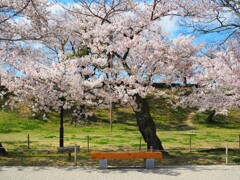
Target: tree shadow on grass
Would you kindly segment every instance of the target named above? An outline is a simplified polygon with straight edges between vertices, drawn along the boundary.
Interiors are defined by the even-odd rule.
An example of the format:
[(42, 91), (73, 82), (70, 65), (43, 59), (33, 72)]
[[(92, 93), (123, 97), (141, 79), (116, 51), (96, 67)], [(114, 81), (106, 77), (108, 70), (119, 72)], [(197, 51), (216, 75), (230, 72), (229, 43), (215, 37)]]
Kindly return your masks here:
[(206, 120), (209, 114), (207, 112), (203, 112), (201, 113), (197, 113), (192, 121), (197, 124), (203, 125), (209, 128), (216, 128), (233, 129), (240, 129), (240, 118), (236, 115), (231, 115), (231, 114), (228, 116), (220, 115), (216, 115), (214, 118), (214, 123), (207, 123)]
[(124, 109), (116, 108), (114, 108), (114, 115), (115, 115), (117, 120), (116, 121), (117, 123), (122, 124), (129, 126), (136, 126), (137, 124), (136, 125), (136, 121), (135, 117), (134, 112), (127, 110), (129, 111), (124, 111)]
[[(164, 106), (162, 110), (161, 108), (158, 112), (156, 107), (151, 109), (151, 114), (155, 123), (157, 130), (172, 131), (179, 131), (192, 130), (196, 129), (196, 128), (192, 126), (188, 126), (185, 122), (188, 116), (190, 111), (179, 108), (177, 109), (173, 109), (169, 107)], [(121, 109), (114, 109), (114, 114), (116, 115), (116, 119), (117, 119), (115, 123), (123, 124), (128, 126), (123, 128), (125, 129), (123, 130), (132, 130), (132, 127), (137, 127), (137, 124), (134, 112), (129, 111), (125, 111)]]

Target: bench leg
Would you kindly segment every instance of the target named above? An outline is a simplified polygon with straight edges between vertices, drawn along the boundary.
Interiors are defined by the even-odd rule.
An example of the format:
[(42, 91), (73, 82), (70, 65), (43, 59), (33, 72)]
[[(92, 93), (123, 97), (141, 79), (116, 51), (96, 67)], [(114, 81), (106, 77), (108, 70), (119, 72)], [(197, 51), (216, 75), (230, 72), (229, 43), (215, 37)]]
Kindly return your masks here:
[(145, 168), (150, 169), (154, 169), (154, 159), (145, 159)]
[(99, 168), (102, 169), (107, 169), (107, 159), (100, 159), (99, 162)]

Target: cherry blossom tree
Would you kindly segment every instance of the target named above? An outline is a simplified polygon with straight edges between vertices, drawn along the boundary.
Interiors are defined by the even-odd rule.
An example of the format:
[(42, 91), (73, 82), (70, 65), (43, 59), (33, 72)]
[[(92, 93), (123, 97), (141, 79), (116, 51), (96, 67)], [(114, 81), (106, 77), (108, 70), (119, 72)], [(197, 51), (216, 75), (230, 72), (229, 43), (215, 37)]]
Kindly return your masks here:
[(0, 2), (0, 22), (1, 30), (0, 41), (12, 41), (31, 40), (40, 39), (45, 34), (46, 36), (46, 31), (47, 23), (47, 18), (50, 12), (46, 9), (50, 6), (45, 0), (4, 0)]
[(189, 106), (198, 108), (202, 111), (210, 110), (216, 113), (227, 114), (229, 109), (236, 108), (240, 108), (240, 90), (239, 92), (240, 76), (239, 72), (240, 64), (240, 48), (238, 40), (232, 40), (228, 41), (228, 45), (226, 50), (220, 50), (208, 53), (211, 54), (211, 58), (206, 58), (200, 62), (202, 68), (198, 75), (193, 78), (198, 83), (199, 87), (194, 89), (190, 95), (186, 96), (182, 99), (182, 103)]
[(146, 2), (130, 1), (126, 0), (122, 1), (90, 1), (78, 0), (78, 5), (69, 10), (73, 15), (79, 17), (78, 22), (75, 26), (74, 32), (81, 43), (89, 49), (89, 56), (92, 60), (92, 62), (101, 60), (105, 63), (105, 67), (99, 67), (93, 64), (92, 66), (95, 71), (106, 76), (107, 85), (103, 87), (104, 91), (112, 92), (110, 96), (102, 96), (105, 102), (128, 102), (134, 111), (139, 129), (143, 137), (147, 144), (148, 148), (163, 150), (161, 142), (156, 133), (156, 127), (150, 113), (150, 108), (147, 101), (146, 96), (155, 90), (152, 86), (153, 78), (157, 75), (161, 76), (161, 81), (168, 84), (175, 82), (185, 82), (192, 76), (197, 60), (197, 53), (202, 47), (202, 45), (193, 45), (193, 38), (181, 36), (173, 40), (168, 38), (168, 34), (163, 31), (160, 23), (162, 18), (182, 13), (179, 1), (156, 1)]
[[(2, 61), (6, 59), (15, 51), (19, 51), (19, 43), (17, 46), (15, 42), (26, 40), (31, 40), (40, 39), (45, 34), (39, 27), (43, 27), (42, 25), (45, 21), (44, 17), (48, 14), (46, 9), (47, 1), (41, 0), (1, 0), (0, 3), (0, 65), (2, 65)], [(1, 83), (1, 69), (0, 71), (0, 91), (5, 91), (5, 87)], [(0, 148), (1, 152), (5, 149)]]
[[(8, 58), (6, 62), (10, 65), (9, 70), (5, 69), (2, 75), (2, 84), (7, 88), (9, 92), (13, 94), (13, 98), (8, 101), (8, 105), (13, 106), (17, 102), (23, 102), (29, 105), (35, 113), (40, 110), (47, 113), (54, 111), (60, 112), (61, 123), (60, 130), (60, 147), (63, 147), (63, 110), (71, 108), (81, 104), (94, 105), (92, 101), (96, 96), (91, 89), (102, 85), (104, 77), (100, 76), (93, 77), (94, 73), (89, 66), (86, 66), (86, 58), (83, 59), (79, 58), (68, 60), (61, 59), (60, 63), (55, 61), (50, 64), (40, 61), (40, 60), (46, 56), (40, 52), (32, 52), (32, 54), (21, 52), (17, 54), (12, 54), (11, 58)], [(85, 76), (91, 77), (91, 80), (86, 80)], [(16, 73), (22, 73), (17, 77)]]
[[(74, 6), (55, 18), (50, 14), (46, 12), (45, 21), (39, 23), (40, 26), (26, 25), (27, 28), (38, 27), (39, 31), (30, 34), (34, 37), (41, 37), (39, 41), (58, 55), (59, 62), (53, 57), (49, 63), (47, 53), (32, 46), (32, 42), (18, 45), (18, 50), (5, 52), (5, 61), (8, 65), (9, 71), (3, 70), (3, 81), (9, 91), (16, 95), (15, 101), (22, 101), (29, 102), (33, 108), (40, 109), (48, 112), (53, 110), (57, 111), (77, 105), (86, 104), (105, 106), (110, 103), (129, 103), (134, 112), (139, 129), (149, 149), (163, 150), (162, 144), (157, 135), (155, 124), (150, 112), (150, 108), (146, 98), (147, 95), (154, 92), (152, 85), (154, 78), (159, 77), (159, 81), (168, 84), (178, 82), (185, 85), (191, 81), (199, 68), (199, 59), (203, 59), (197, 52), (202, 49), (203, 45), (193, 45), (194, 39), (189, 36), (180, 36), (174, 39), (168, 39), (169, 34), (162, 30), (161, 20), (166, 17), (183, 16), (189, 13), (182, 7), (189, 5), (179, 0), (155, 0), (146, 2), (125, 0), (100, 1), (96, 0), (91, 1), (77, 0), (78, 4)], [(67, 50), (71, 46), (71, 53)]]
[[(207, 44), (210, 48), (209, 48), (203, 52), (207, 57), (204, 62), (210, 66), (201, 67), (205, 70), (206, 67), (208, 68), (208, 72), (210, 67), (214, 67), (213, 68), (212, 72), (215, 72), (216, 78), (226, 76), (231, 76), (231, 71), (226, 70), (226, 68), (222, 67), (224, 69), (218, 69), (218, 71), (222, 71), (221, 73), (217, 73), (215, 68), (216, 64), (212, 66), (210, 65), (214, 60), (219, 63), (223, 63), (221, 59), (222, 59), (222, 55), (220, 56), (221, 52), (226, 55), (225, 61), (231, 63), (230, 56), (225, 53), (229, 53), (229, 49), (233, 49), (233, 43), (235, 48), (239, 49), (240, 26), (239, 22), (240, 14), (239, 7), (240, 5), (238, 1), (232, 0), (205, 0), (201, 1), (195, 0), (197, 1), (190, 1), (181, 9), (186, 13), (186, 17), (181, 20), (182, 24), (189, 30), (196, 35), (202, 34), (203, 35), (208, 34), (212, 34), (212, 37)], [(202, 110), (208, 111), (209, 115), (206, 122), (214, 123), (213, 119), (214, 115), (220, 113), (227, 114), (227, 110), (231, 108), (231, 107), (235, 108), (237, 106), (231, 106), (231, 101), (235, 102), (232, 94), (227, 96), (226, 95), (227, 93), (220, 88), (219, 83), (215, 84), (213, 79), (212, 82), (207, 87), (205, 83), (205, 90), (201, 85), (201, 88), (195, 91), (195, 97), (198, 91), (202, 93), (200, 94), (198, 93), (199, 98), (195, 98), (201, 103), (193, 102), (192, 104)], [(226, 89), (230, 90), (232, 86), (229, 84), (234, 83), (228, 77), (229, 83), (224, 84)], [(210, 94), (210, 87), (213, 88)], [(237, 51), (235, 49), (235, 56)], [(202, 92), (209, 92), (207, 94)], [(190, 96), (188, 100), (190, 103)], [(201, 96), (201, 101), (199, 99)]]
[[(90, 99), (94, 97), (94, 92), (89, 93), (91, 89), (99, 84), (105, 78), (95, 74), (89, 65), (90, 58), (82, 59), (72, 57), (76, 55), (73, 48), (76, 48), (78, 52), (82, 50), (77, 45), (73, 44), (70, 27), (67, 21), (71, 22), (67, 14), (56, 15), (48, 10), (49, 4), (45, 1), (28, 1), (24, 8), (16, 14), (9, 16), (9, 22), (6, 26), (14, 31), (9, 32), (3, 28), (5, 35), (1, 40), (1, 61), (2, 67), (1, 71), (2, 75), (2, 85), (6, 87), (8, 92), (12, 93), (14, 98), (7, 102), (11, 107), (17, 102), (23, 102), (29, 105), (33, 111), (43, 111), (47, 113), (54, 111), (60, 112), (60, 147), (63, 147), (63, 110), (77, 106), (93, 104)], [(66, 50), (67, 43), (71, 44), (73, 53), (66, 54)], [(11, 8), (17, 8), (17, 2), (13, 2)], [(67, 61), (67, 59), (71, 54), (71, 61)], [(15, 16), (19, 16), (14, 21)], [(50, 50), (55, 53), (51, 54)], [(47, 50), (43, 47), (47, 47)], [(90, 75), (95, 75), (94, 77)]]
[(15, 51), (22, 51), (24, 44), (34, 40), (39, 40), (47, 34), (46, 28), (42, 28), (47, 26), (47, 18), (49, 14), (47, 1), (43, 0), (2, 0), (0, 3), (0, 64), (11, 55)]

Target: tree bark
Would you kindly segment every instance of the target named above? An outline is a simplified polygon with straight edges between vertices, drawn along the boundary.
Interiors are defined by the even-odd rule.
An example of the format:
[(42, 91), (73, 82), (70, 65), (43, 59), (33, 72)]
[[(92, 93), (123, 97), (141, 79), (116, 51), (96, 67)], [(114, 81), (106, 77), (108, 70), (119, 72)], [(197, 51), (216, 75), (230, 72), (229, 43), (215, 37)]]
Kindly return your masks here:
[(60, 147), (64, 147), (64, 132), (63, 119), (64, 113), (63, 115), (64, 111), (63, 107), (61, 107), (60, 110), (60, 132), (59, 130), (60, 134), (59, 145)]
[[(133, 108), (139, 129), (144, 139), (147, 144), (147, 149), (160, 150), (164, 150), (164, 149), (161, 142), (156, 133), (156, 127), (152, 117), (150, 113), (150, 109), (147, 100), (138, 95), (135, 95), (135, 102), (137, 105), (137, 109), (133, 107)], [(167, 152), (163, 151), (165, 154), (169, 154)]]
[(4, 147), (3, 147), (1, 143), (0, 144), (0, 155), (7, 156), (8, 154)]

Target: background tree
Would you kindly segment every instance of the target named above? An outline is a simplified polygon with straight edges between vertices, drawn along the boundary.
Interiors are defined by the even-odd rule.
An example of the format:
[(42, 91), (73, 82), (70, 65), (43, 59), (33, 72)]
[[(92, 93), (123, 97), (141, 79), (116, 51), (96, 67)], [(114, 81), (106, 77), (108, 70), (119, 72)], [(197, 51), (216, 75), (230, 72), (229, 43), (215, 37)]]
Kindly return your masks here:
[[(63, 110), (69, 108), (79, 106), (81, 107), (88, 104), (95, 105), (90, 101), (96, 92), (90, 92), (92, 88), (99, 85), (104, 78), (96, 75), (89, 65), (90, 61), (90, 58), (80, 59), (83, 55), (87, 54), (87, 49), (81, 46), (78, 41), (74, 41), (72, 34), (74, 29), (71, 25), (71, 18), (75, 18), (63, 12), (57, 13), (53, 13), (49, 11), (43, 15), (44, 23), (39, 23), (38, 26), (33, 26), (37, 23), (28, 19), (29, 23), (24, 24), (18, 23), (15, 24), (18, 29), (14, 31), (19, 38), (15, 39), (10, 38), (2, 41), (5, 45), (4, 52), (2, 55), (2, 60), (3, 85), (7, 87), (8, 92), (13, 93), (14, 98), (7, 102), (11, 107), (17, 102), (23, 102), (27, 104), (35, 111), (41, 110), (47, 113), (54, 111), (60, 112), (60, 146), (63, 146)], [(26, 33), (26, 38), (23, 38), (21, 32), (26, 29), (31, 30)], [(24, 20), (30, 15), (20, 14), (24, 17), (18, 17)], [(44, 4), (45, 0), (41, 6), (46, 5), (45, 8), (49, 7), (48, 4)], [(71, 57), (71, 61), (67, 60)], [(95, 61), (95, 65), (99, 62)], [(78, 19), (75, 19), (75, 24)], [(102, 62), (100, 61), (99, 68)]]
[(240, 77), (239, 73), (240, 63), (240, 47), (238, 41), (232, 40), (227, 43), (227, 49), (223, 51), (222, 50), (216, 51), (212, 55), (211, 59), (207, 58), (200, 62), (202, 70), (198, 72), (200, 73), (193, 79), (198, 83), (199, 87), (194, 89), (193, 88), (193, 93), (187, 96), (182, 99), (182, 103), (194, 107), (198, 107), (202, 111), (210, 110), (216, 113), (227, 114), (228, 110), (235, 108), (239, 108), (240, 103), (239, 100), (240, 94), (239, 87)]
[[(40, 33), (39, 25), (45, 21), (44, 16), (48, 14), (46, 8), (47, 2), (43, 0), (1, 0), (0, 5), (0, 64), (1, 66), (3, 61), (10, 57), (14, 52), (19, 50), (19, 43), (18, 46), (15, 42), (29, 39), (27, 40), (40, 39), (44, 33)], [(0, 89), (1, 91), (5, 89), (2, 85), (1, 80), (1, 69), (0, 72)], [(1, 148), (2, 153), (5, 154), (3, 146)], [(28, 24), (28, 26), (23, 26), (19, 27), (20, 23), (21, 25)], [(25, 21), (20, 21), (23, 20)]]
[[(23, 102), (29, 105), (35, 113), (40, 110), (48, 113), (52, 111), (60, 112), (61, 123), (60, 126), (60, 147), (63, 147), (63, 110), (83, 104), (94, 105), (91, 101), (95, 96), (91, 89), (102, 84), (104, 77), (97, 78), (93, 77), (87, 81), (82, 75), (92, 75), (93, 71), (89, 67), (85, 66), (86, 61), (79, 59), (71, 59), (71, 61), (66, 61), (54, 62), (51, 64), (46, 64), (38, 61), (46, 56), (39, 52), (32, 52), (32, 55), (28, 52), (25, 56), (23, 53), (15, 54), (7, 62), (10, 66), (10, 70), (3, 72), (2, 78), (2, 82), (9, 92), (13, 94), (13, 98), (8, 101), (8, 105), (13, 106), (17, 102)], [(13, 72), (16, 71), (22, 75), (18, 76)]]
[[(231, 77), (232, 73), (232, 69), (226, 70), (231, 64), (234, 56), (236, 67), (239, 61), (237, 53), (239, 50), (240, 26), (240, 6), (239, 1), (233, 0), (207, 0), (201, 1), (195, 0), (197, 1), (192, 1), (185, 5), (182, 9), (186, 15), (185, 17), (181, 19), (181, 25), (188, 27), (188, 33), (191, 32), (196, 35), (213, 34), (206, 42), (207, 47), (202, 53), (207, 56), (203, 62), (199, 62), (199, 66), (203, 67), (203, 71), (209, 72), (212, 67), (212, 74), (215, 74), (214, 78), (208, 80), (203, 83), (199, 80), (198, 82), (203, 85), (198, 90), (194, 90), (196, 94), (194, 95), (196, 99), (192, 104), (193, 106), (197, 107), (202, 111), (206, 111), (210, 113), (206, 121), (210, 123), (214, 123), (213, 118), (215, 114), (221, 113), (226, 114), (228, 109), (236, 106), (231, 103), (237, 101), (236, 97), (236, 93), (226, 92), (232, 90), (232, 78), (228, 78), (228, 82), (219, 82), (219, 78), (228, 77)], [(217, 64), (218, 63), (223, 65), (221, 70)], [(219, 55), (222, 53), (226, 55), (223, 62), (223, 55)], [(190, 104), (189, 100), (193, 97), (189, 97), (188, 104)], [(198, 11), (195, 7), (198, 7)], [(216, 69), (217, 66), (220, 69)], [(205, 78), (209, 75), (208, 73)]]
[(190, 1), (183, 6), (181, 10), (185, 13), (185, 17), (181, 19), (181, 25), (189, 28), (186, 30), (196, 34), (215, 34), (215, 36), (219, 36), (215, 40), (211, 39), (215, 44), (216, 40), (220, 43), (217, 44), (224, 44), (228, 40), (235, 39), (233, 38), (239, 37), (240, 29), (240, 5), (238, 0), (204, 0), (202, 1), (196, 0), (194, 1)]

